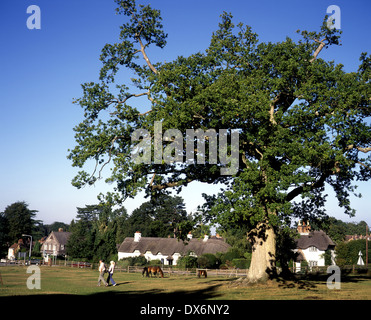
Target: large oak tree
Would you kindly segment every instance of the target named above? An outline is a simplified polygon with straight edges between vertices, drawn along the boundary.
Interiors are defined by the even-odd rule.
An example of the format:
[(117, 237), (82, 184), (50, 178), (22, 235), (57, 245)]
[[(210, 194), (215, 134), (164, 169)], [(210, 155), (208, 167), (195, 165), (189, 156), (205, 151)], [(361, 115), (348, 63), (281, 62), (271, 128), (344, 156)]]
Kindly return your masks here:
[[(82, 167), (92, 160), (96, 163), (94, 172), (81, 171), (72, 182), (77, 187), (92, 184), (108, 170), (112, 170), (106, 181), (117, 183), (114, 192), (106, 194), (106, 200), (120, 201), (136, 195), (139, 190), (145, 189), (153, 196), (170, 188), (179, 190), (195, 181), (212, 184), (223, 183), (227, 186), (223, 193), (207, 199), (209, 217), (221, 225), (246, 224), (253, 247), (249, 279), (255, 281), (265, 279), (274, 270), (276, 255), (276, 232), (279, 225), (287, 222), (294, 216), (311, 217), (324, 215), (325, 196), (325, 184), (333, 187), (340, 205), (349, 214), (353, 214), (348, 197), (355, 190), (354, 181), (367, 181), (370, 177), (371, 159), (369, 153), (371, 136), (369, 123), (371, 91), (370, 79), (371, 59), (366, 53), (361, 53), (359, 71), (346, 73), (342, 66), (320, 59), (320, 53), (329, 46), (339, 44), (339, 32), (324, 22), (319, 32), (301, 32), (301, 40), (295, 41), (290, 38), (278, 43), (260, 42), (250, 27), (241, 23), (235, 26), (231, 14), (222, 14), (218, 30), (213, 33), (210, 44), (205, 52), (198, 52), (188, 57), (180, 56), (172, 62), (155, 62), (155, 56), (148, 56), (149, 49), (165, 48), (167, 36), (164, 32), (160, 12), (148, 6), (137, 5), (134, 0), (116, 0), (118, 13), (125, 17), (117, 43), (104, 45), (100, 59), (103, 64), (98, 81), (82, 84), (83, 96), (75, 101), (85, 110), (84, 120), (75, 127), (77, 145), (69, 154), (74, 166)], [(215, 163), (205, 156), (205, 164), (185, 162), (185, 150), (179, 162), (155, 161), (156, 144), (152, 149), (151, 162), (135, 163), (132, 157), (133, 146), (132, 135), (136, 129), (148, 130), (154, 142), (155, 121), (161, 121), (162, 131), (175, 128), (184, 134), (187, 129), (216, 129), (219, 143), (223, 138), (219, 129), (228, 129), (228, 136), (234, 128), (239, 131), (238, 155), (238, 167), (233, 175), (221, 175), (222, 160)], [(132, 83), (118, 83), (120, 70), (132, 73)], [(206, 152), (210, 151), (209, 144), (210, 138), (205, 138)], [(163, 144), (173, 143), (169, 136)], [(191, 140), (193, 150), (199, 151)], [(188, 143), (183, 136), (183, 147)]]

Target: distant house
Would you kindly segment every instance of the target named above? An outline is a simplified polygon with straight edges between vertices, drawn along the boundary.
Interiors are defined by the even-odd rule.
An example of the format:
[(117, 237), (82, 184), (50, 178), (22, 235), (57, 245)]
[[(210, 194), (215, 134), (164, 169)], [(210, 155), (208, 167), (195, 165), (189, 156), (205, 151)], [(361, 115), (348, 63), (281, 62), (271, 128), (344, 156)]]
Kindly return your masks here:
[(298, 230), (300, 238), (296, 240), (296, 249), (293, 251), (297, 252), (296, 267), (297, 270), (300, 270), (302, 260), (303, 261), (307, 261), (309, 267), (321, 266), (325, 266), (325, 258), (324, 256), (325, 252), (329, 250), (331, 255), (331, 264), (335, 265), (335, 255), (334, 253), (335, 245), (329, 236), (322, 230), (318, 231), (311, 231), (311, 226), (303, 221), (302, 224), (299, 220)]
[(66, 253), (66, 245), (69, 238), (71, 234), (70, 232), (64, 232), (62, 228), (61, 228), (56, 232), (52, 231), (45, 241), (43, 243), (41, 247), (41, 251), (46, 259), (46, 261), (49, 256), (64, 256)]
[(17, 243), (12, 244), (8, 249), (8, 254), (7, 256), (8, 260), (14, 261), (16, 259), (17, 255), (17, 254), (22, 248), (26, 248), (25, 243), (24, 245), (23, 239), (19, 239)]
[(357, 235), (358, 234), (354, 235), (346, 235), (345, 237), (345, 241), (361, 240), (365, 240), (367, 236), (368, 241), (370, 241), (371, 240), (371, 236), (370, 235), (366, 236), (362, 235)]
[(15, 260), (16, 253), (18, 252), (19, 248), (19, 247), (18, 243), (15, 243), (9, 247), (8, 250), (8, 254), (7, 256), (8, 260)]
[(214, 254), (218, 252), (227, 252), (230, 247), (221, 237), (214, 237), (210, 238), (206, 234), (203, 239), (193, 239), (191, 235), (188, 235), (188, 241), (186, 245), (183, 241), (173, 238), (142, 237), (140, 232), (136, 232), (133, 237), (128, 237), (120, 244), (118, 251), (118, 260), (129, 257), (144, 256), (148, 261), (157, 259), (162, 261), (163, 265), (176, 265), (179, 258), (185, 255), (189, 252), (193, 256), (197, 257), (205, 253), (210, 253)]

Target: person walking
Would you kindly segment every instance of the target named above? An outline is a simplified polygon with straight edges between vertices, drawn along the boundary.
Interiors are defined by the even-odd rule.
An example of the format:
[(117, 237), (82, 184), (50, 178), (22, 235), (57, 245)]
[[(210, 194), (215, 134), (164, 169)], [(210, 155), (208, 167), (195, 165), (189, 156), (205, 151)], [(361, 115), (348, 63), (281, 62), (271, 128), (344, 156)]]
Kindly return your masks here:
[(97, 286), (100, 286), (101, 285), (101, 281), (103, 282), (105, 286), (108, 286), (107, 282), (104, 279), (104, 274), (106, 270), (106, 268), (103, 261), (101, 260), (99, 260), (99, 273), (98, 282)]
[(112, 261), (111, 260), (110, 265), (108, 272), (107, 283), (108, 285), (111, 280), (112, 285), (115, 286), (116, 286), (116, 283), (113, 278), (113, 275), (115, 267), (115, 263), (116, 262)]

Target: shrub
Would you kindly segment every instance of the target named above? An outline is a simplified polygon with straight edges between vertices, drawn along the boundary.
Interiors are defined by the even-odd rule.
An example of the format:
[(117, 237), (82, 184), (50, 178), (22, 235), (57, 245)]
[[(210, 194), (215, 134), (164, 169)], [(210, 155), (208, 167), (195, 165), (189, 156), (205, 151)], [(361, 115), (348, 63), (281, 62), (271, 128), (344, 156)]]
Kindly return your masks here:
[(145, 266), (147, 263), (147, 261), (145, 257), (143, 256), (139, 256), (137, 257), (132, 257), (124, 258), (120, 260), (120, 265), (125, 268), (125, 267), (130, 266)]
[(220, 256), (221, 262), (223, 264), (224, 264), (228, 261), (232, 261), (234, 259), (238, 259), (243, 258), (243, 255), (239, 249), (231, 247), (226, 253), (225, 253)]
[(161, 266), (162, 264), (161, 260), (159, 259), (153, 259), (155, 260), (150, 260), (148, 264), (154, 266)]
[(239, 259), (234, 259), (231, 261), (232, 265), (236, 268), (243, 269), (247, 269), (251, 266), (250, 265), (251, 260), (241, 258)]
[(197, 259), (198, 264), (200, 268), (208, 268), (212, 269), (217, 268), (220, 266), (220, 262), (215, 255), (209, 253), (205, 253)]
[(197, 258), (193, 256), (187, 255), (186, 256), (180, 257), (177, 262), (177, 266), (181, 267), (182, 268), (197, 268)]

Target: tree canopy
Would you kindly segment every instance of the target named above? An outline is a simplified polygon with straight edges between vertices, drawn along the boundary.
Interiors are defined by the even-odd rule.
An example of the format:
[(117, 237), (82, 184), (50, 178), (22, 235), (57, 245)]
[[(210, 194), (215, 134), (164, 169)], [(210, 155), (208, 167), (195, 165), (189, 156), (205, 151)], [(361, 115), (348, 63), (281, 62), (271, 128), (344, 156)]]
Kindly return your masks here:
[(136, 231), (140, 231), (144, 237), (160, 237), (177, 236), (183, 223), (193, 221), (187, 214), (184, 208), (184, 200), (178, 196), (161, 195), (154, 201), (147, 201), (133, 211), (129, 217), (125, 208), (115, 209), (108, 204), (87, 205), (83, 208), (77, 208), (76, 220), (71, 223), (70, 230), (72, 233), (68, 241), (67, 248), (67, 254), (74, 258), (82, 258), (97, 261), (101, 259), (109, 260), (112, 256), (117, 254), (117, 244), (120, 244), (127, 237), (132, 237)]
[[(80, 171), (72, 182), (78, 188), (102, 178), (104, 169), (110, 167), (111, 173), (105, 181), (116, 183), (115, 191), (104, 196), (105, 201), (121, 201), (144, 189), (153, 197), (169, 188), (178, 190), (194, 181), (209, 183), (223, 182), (226, 186), (222, 193), (206, 198), (204, 217), (223, 226), (234, 224), (247, 226), (253, 250), (249, 277), (251, 281), (262, 279), (273, 269), (276, 256), (276, 229), (281, 224), (288, 224), (292, 217), (317, 219), (326, 215), (324, 208), (326, 198), (325, 183), (334, 189), (339, 204), (347, 214), (354, 215), (348, 196), (356, 191), (355, 181), (367, 181), (371, 175), (370, 141), (371, 57), (364, 53), (360, 53), (360, 66), (356, 72), (345, 73), (343, 66), (320, 58), (321, 51), (332, 45), (340, 45), (340, 31), (327, 26), (326, 17), (318, 32), (302, 31), (300, 40), (296, 41), (288, 37), (282, 42), (261, 42), (250, 26), (240, 23), (235, 25), (231, 14), (223, 12), (218, 29), (212, 34), (210, 44), (205, 52), (197, 52), (188, 57), (180, 56), (172, 62), (152, 62), (147, 53), (150, 47), (165, 48), (167, 35), (164, 31), (160, 12), (149, 5), (137, 5), (134, 0), (116, 1), (118, 14), (123, 15), (127, 22), (122, 25), (118, 43), (104, 45), (100, 59), (103, 64), (97, 81), (82, 84), (83, 96), (75, 101), (84, 109), (84, 120), (74, 128), (77, 145), (68, 156), (74, 166), (82, 167), (92, 159), (96, 164), (94, 172)], [(232, 175), (222, 175), (220, 169), (227, 165), (219, 155), (219, 162), (211, 161), (210, 153), (214, 148), (210, 130), (214, 128), (219, 144), (225, 139), (232, 140), (232, 132), (239, 132), (237, 166)], [(186, 149), (179, 155), (175, 145), (180, 142), (196, 154), (200, 151), (200, 140), (204, 140), (205, 153), (210, 152), (203, 164), (185, 161)], [(145, 139), (152, 143), (150, 161), (133, 161), (133, 152)], [(172, 128), (184, 134), (189, 130), (202, 129), (205, 134), (191, 139), (165, 133)], [(129, 70), (133, 76), (131, 84), (117, 83), (117, 76), (120, 70)], [(161, 145), (156, 144), (156, 122), (161, 124), (161, 129), (165, 132)], [(132, 139), (137, 129), (148, 131), (149, 137)], [(173, 161), (163, 161), (155, 156), (157, 151), (172, 157)], [(149, 108), (143, 112), (141, 97), (147, 97)], [(235, 151), (232, 145), (227, 150), (231, 156)]]
[(36, 215), (37, 210), (32, 210), (28, 208), (29, 205), (23, 201), (18, 201), (6, 207), (2, 214), (3, 218), (4, 228), (7, 234), (9, 241), (13, 243), (18, 241), (22, 236), (22, 234), (26, 234), (31, 235), (36, 231), (36, 224), (40, 222), (34, 219)]

